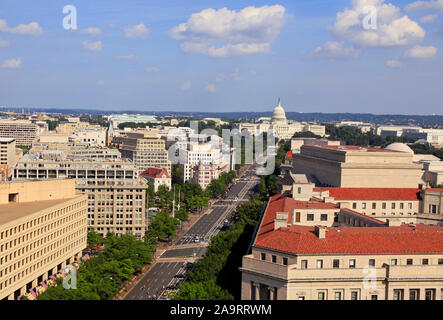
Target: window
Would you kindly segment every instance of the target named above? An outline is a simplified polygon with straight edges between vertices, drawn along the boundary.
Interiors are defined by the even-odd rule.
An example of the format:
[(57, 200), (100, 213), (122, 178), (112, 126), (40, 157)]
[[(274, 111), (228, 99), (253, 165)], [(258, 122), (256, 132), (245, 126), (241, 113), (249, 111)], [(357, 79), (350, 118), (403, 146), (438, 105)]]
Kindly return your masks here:
[(308, 260), (302, 260), (301, 263), (301, 268), (303, 269), (307, 269), (308, 267)]
[(298, 300), (305, 300), (305, 296), (300, 296), (299, 295)]
[(391, 204), (391, 209), (395, 209), (396, 208), (396, 204), (394, 203)]
[(351, 294), (351, 300), (358, 300), (358, 291), (352, 291)]
[(341, 300), (342, 294), (341, 292), (335, 292), (334, 296), (335, 300)]
[(400, 203), (400, 209), (404, 209), (404, 203)]
[(386, 203), (382, 203), (382, 209), (386, 209)]
[(435, 289), (426, 289), (425, 292), (425, 300), (435, 300)]
[(318, 269), (322, 269), (323, 267), (323, 260), (317, 260), (317, 267)]
[(362, 209), (366, 209), (366, 203), (362, 203)]
[(265, 253), (261, 253), (261, 260), (266, 260), (266, 254)]
[(428, 265), (429, 264), (429, 260), (427, 259), (422, 259), (422, 264), (424, 265)]
[(321, 221), (327, 221), (328, 219), (328, 215), (326, 214), (321, 214)]
[(276, 263), (276, 259), (277, 260), (275, 255), (272, 255), (272, 262), (275, 263)]
[(333, 268), (339, 268), (339, 260), (338, 259), (334, 259), (333, 262)]
[(284, 257), (283, 258), (283, 265), (288, 265), (288, 258)]
[(438, 259), (438, 264), (441, 265), (443, 264), (443, 259)]
[(413, 259), (407, 259), (407, 265), (413, 265)]
[(404, 290), (402, 289), (394, 289), (393, 300), (403, 300), (404, 298)]
[(319, 292), (318, 295), (318, 300), (325, 300), (325, 292)]
[(356, 260), (355, 259), (351, 259), (350, 261), (349, 259), (349, 268), (355, 268), (356, 266)]
[(301, 187), (298, 187), (298, 194), (301, 194)]
[(397, 265), (397, 259), (391, 259), (391, 265), (393, 266)]
[(375, 265), (375, 259), (369, 259), (369, 266), (370, 266), (374, 267)]
[(419, 289), (410, 289), (409, 292), (410, 293), (409, 296), (409, 300), (419, 300)]
[(371, 300), (378, 300), (378, 295), (371, 295)]
[(314, 214), (307, 214), (307, 221), (314, 221)]
[(352, 206), (353, 209), (357, 209), (357, 203), (354, 202)]
[(377, 207), (376, 203), (372, 203), (372, 209), (376, 209)]

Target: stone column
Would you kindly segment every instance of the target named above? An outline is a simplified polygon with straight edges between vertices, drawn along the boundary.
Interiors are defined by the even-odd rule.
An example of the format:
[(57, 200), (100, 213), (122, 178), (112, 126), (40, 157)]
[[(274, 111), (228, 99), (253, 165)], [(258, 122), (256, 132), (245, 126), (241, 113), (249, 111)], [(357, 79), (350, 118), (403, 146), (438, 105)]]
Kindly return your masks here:
[(276, 288), (272, 287), (268, 287), (270, 300), (276, 300)]
[(252, 285), (254, 289), (254, 296), (255, 294), (254, 300), (260, 300), (260, 284), (255, 282), (252, 282)]

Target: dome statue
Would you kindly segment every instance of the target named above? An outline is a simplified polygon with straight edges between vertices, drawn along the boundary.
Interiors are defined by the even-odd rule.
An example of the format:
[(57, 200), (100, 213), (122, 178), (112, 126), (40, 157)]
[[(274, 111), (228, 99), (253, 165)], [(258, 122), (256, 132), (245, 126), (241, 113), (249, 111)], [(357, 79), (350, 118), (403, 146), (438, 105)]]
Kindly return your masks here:
[(393, 143), (389, 145), (384, 149), (387, 150), (401, 152), (407, 153), (414, 154), (414, 151), (407, 145), (403, 143)]
[(278, 104), (275, 108), (273, 112), (272, 119), (272, 123), (286, 123), (287, 121), (286, 115), (284, 110), (280, 103), (280, 98), (278, 101)]

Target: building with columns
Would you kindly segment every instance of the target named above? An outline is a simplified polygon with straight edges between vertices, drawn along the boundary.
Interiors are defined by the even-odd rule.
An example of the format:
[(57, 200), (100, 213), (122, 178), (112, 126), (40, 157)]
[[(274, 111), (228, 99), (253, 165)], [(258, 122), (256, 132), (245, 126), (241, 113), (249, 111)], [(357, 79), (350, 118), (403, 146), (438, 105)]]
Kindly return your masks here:
[(305, 132), (309, 131), (317, 135), (321, 136), (325, 136), (325, 126), (316, 124), (308, 123), (302, 123), (294, 121), (288, 120), (287, 119), (285, 111), (281, 104), (279, 98), (277, 106), (274, 109), (273, 114), (271, 119), (261, 118), (259, 123), (240, 123), (238, 127), (239, 131), (247, 130), (253, 135), (257, 135), (261, 133), (266, 132), (273, 130), (276, 138), (283, 139), (291, 139), (295, 133), (300, 132)]
[[(347, 203), (334, 203), (334, 198), (326, 196), (322, 199), (310, 195), (314, 186), (310, 184), (293, 185), (293, 195), (277, 194), (270, 198), (260, 219), (247, 255), (243, 257), (241, 269), (242, 275), (242, 288), (241, 295), (243, 300), (433, 300), (443, 300), (443, 227), (434, 225), (414, 224), (391, 225), (390, 221), (383, 221), (351, 209)], [(429, 199), (430, 210), (440, 210), (436, 203), (438, 198)]]
[(5, 299), (14, 300), (50, 277), (81, 256), (82, 251), (87, 245), (87, 196), (75, 193), (75, 180), (71, 179), (59, 180), (12, 182), (0, 184), (0, 300)]

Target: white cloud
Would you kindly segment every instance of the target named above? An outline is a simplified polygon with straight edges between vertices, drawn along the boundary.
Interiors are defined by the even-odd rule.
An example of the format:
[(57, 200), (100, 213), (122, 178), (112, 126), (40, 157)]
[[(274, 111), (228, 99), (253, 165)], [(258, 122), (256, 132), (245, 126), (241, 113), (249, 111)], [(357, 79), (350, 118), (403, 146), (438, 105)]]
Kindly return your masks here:
[(35, 36), (44, 34), (43, 33), (43, 29), (41, 28), (37, 22), (32, 22), (28, 24), (21, 24), (16, 27), (12, 28), (8, 27), (6, 20), (0, 19), (0, 31), (3, 32), (14, 34), (25, 35), (30, 35)]
[(403, 65), (403, 63), (397, 60), (389, 60), (386, 62), (386, 66), (388, 66), (390, 68), (401, 68)]
[(103, 86), (104, 85), (104, 81), (103, 80), (99, 80), (99, 82), (98, 80), (96, 84), (99, 86)]
[(186, 82), (181, 85), (181, 89), (184, 90), (188, 90), (192, 87), (192, 83), (189, 81)]
[(126, 38), (130, 38), (145, 37), (149, 34), (150, 31), (144, 24), (140, 24), (138, 25), (126, 27), (124, 29), (124, 34)]
[(229, 81), (227, 80), (240, 81), (245, 79), (240, 75), (240, 73), (239, 69), (236, 69), (235, 71), (229, 74), (220, 74), (215, 78), (216, 82)]
[(216, 92), (216, 89), (214, 85), (212, 84), (208, 84), (205, 86), (205, 90), (212, 93)]
[(101, 41), (93, 42), (88, 42), (87, 40), (83, 42), (83, 47), (88, 50), (95, 52), (98, 52), (102, 50), (102, 45)]
[[(353, 7), (350, 9), (346, 8), (341, 12), (337, 12), (335, 24), (329, 28), (335, 37), (343, 40), (347, 40), (358, 47), (364, 48), (367, 47), (386, 47), (412, 45), (422, 41), (425, 36), (425, 32), (418, 23), (412, 20), (407, 16), (401, 16), (399, 8), (382, 0), (352, 0)], [(367, 15), (363, 9), (367, 6), (371, 6), (375, 7), (377, 15), (377, 24), (375, 29), (364, 29), (363, 24)]]
[(181, 42), (181, 48), (184, 52), (201, 54), (213, 57), (226, 57), (247, 55), (271, 52), (270, 47), (271, 42), (277, 38), (284, 23), (284, 18), (285, 8), (279, 4), (274, 6), (252, 7), (254, 6), (247, 7), (239, 11), (231, 10), (224, 8), (218, 10), (211, 8), (206, 9), (194, 14), (184, 23), (172, 28), (169, 32), (170, 37)]
[(314, 51), (306, 56), (307, 59), (323, 59), (338, 60), (342, 60), (351, 59), (359, 57), (361, 51), (357, 49), (352, 46), (347, 48), (343, 46), (343, 42), (334, 42), (328, 41), (322, 46), (317, 47)]
[(131, 55), (121, 56), (120, 56), (115, 57), (119, 60), (138, 60), (139, 58), (139, 57), (133, 54), (129, 54)]
[(10, 44), (9, 41), (0, 39), (0, 47), (9, 47)]
[(4, 60), (1, 66), (3, 68), (19, 68), (21, 65), (21, 60), (20, 58), (16, 59), (12, 58), (14, 59)]
[(96, 28), (90, 27), (91, 28), (84, 29), (79, 31), (79, 33), (88, 35), (92, 35), (93, 36), (101, 34), (101, 30), (100, 28)]
[(145, 71), (152, 73), (156, 73), (160, 71), (159, 68), (155, 67), (149, 67), (145, 68)]
[(430, 1), (418, 1), (408, 4), (405, 8), (405, 10), (409, 11), (420, 10), (433, 9), (442, 10), (443, 12), (443, 0), (432, 0)]
[(426, 59), (431, 58), (435, 56), (437, 52), (437, 48), (433, 46), (428, 46), (426, 47), (424, 46), (417, 45), (412, 48), (408, 50), (404, 53), (406, 58), (419, 59)]
[(434, 14), (430, 14), (425, 16), (420, 19), (421, 22), (426, 24), (427, 23), (432, 23), (436, 21), (438, 17), (438, 16)]

